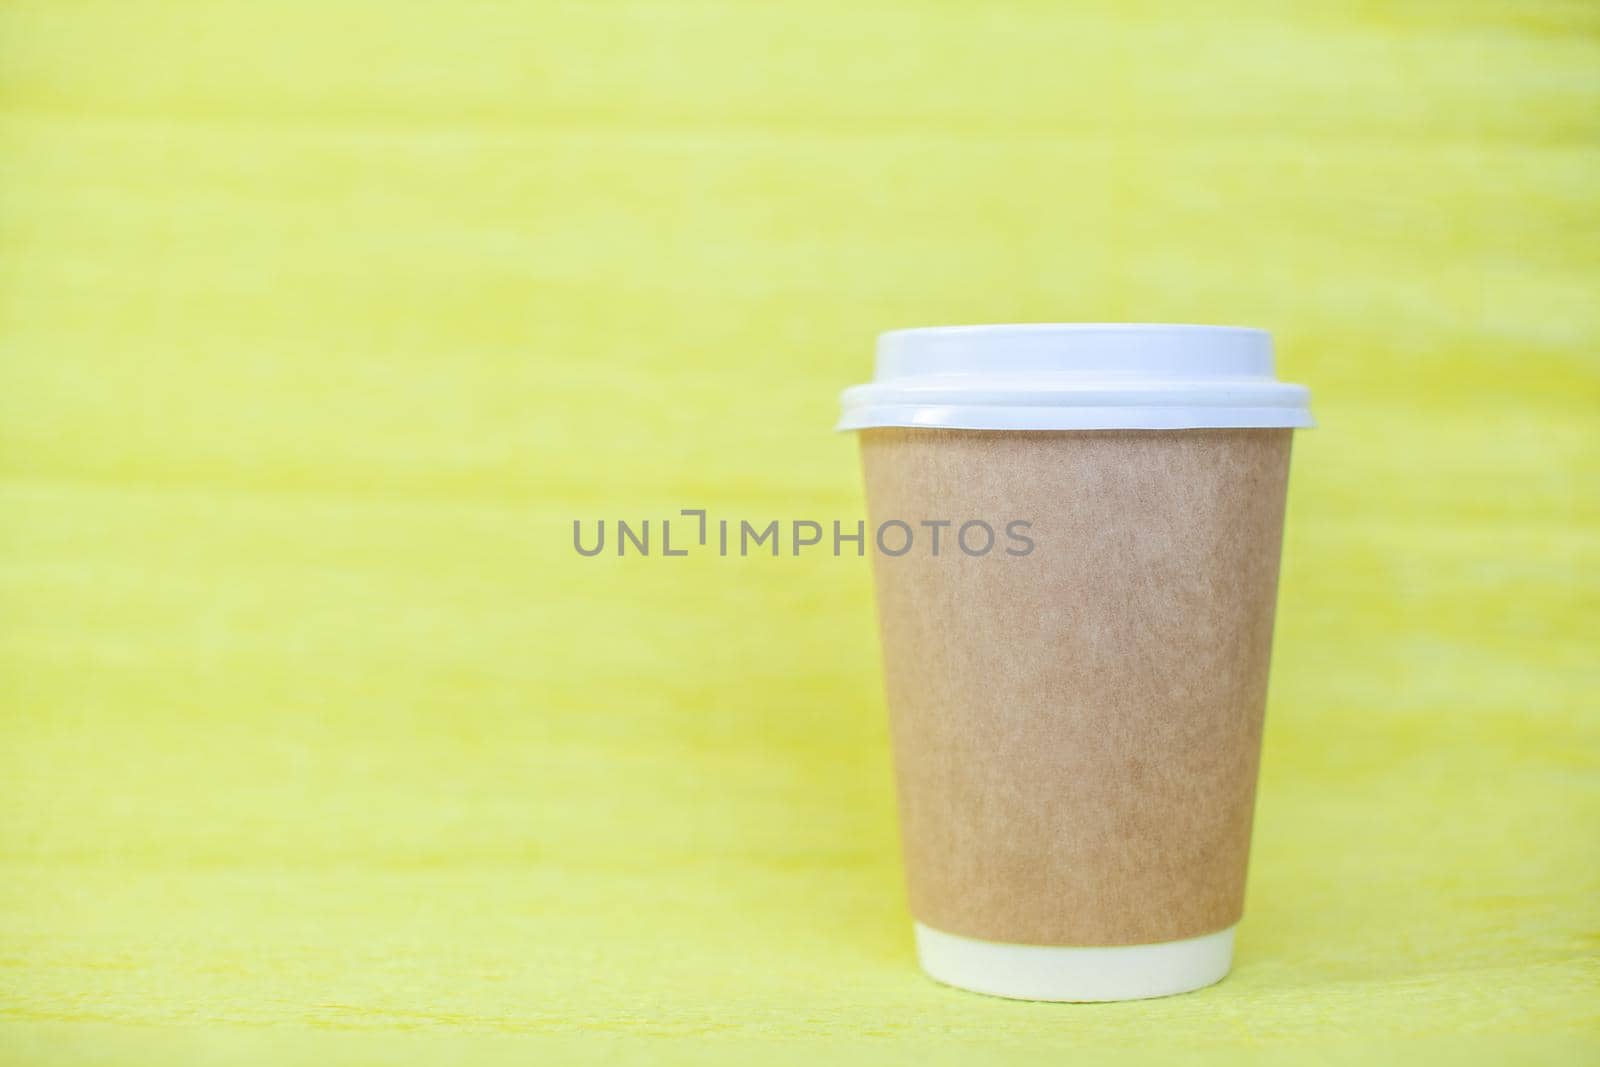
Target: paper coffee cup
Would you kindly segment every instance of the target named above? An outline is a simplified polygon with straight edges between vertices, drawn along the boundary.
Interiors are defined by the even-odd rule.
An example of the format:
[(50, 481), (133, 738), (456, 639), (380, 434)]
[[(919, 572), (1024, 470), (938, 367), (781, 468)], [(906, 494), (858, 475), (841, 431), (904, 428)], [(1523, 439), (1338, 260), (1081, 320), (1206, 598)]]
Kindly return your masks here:
[(874, 562), (909, 897), (922, 967), (938, 981), (981, 992), (1025, 999), (1091, 1001), (1162, 996), (1207, 986), (1227, 974), (1242, 906), (1261, 736), (1292, 428), (1311, 425), (1306, 389), (1276, 381), (1268, 334), (1224, 327), (1040, 325), (897, 330), (880, 338), (875, 382), (846, 391), (840, 429), (860, 430), (870, 528), (882, 532)]

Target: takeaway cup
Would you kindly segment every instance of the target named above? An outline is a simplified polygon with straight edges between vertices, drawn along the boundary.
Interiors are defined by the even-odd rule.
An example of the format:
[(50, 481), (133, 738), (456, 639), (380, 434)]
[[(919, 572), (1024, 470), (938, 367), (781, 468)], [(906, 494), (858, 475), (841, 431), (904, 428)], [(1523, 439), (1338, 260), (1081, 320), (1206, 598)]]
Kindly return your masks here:
[(1162, 996), (1209, 986), (1228, 972), (1243, 901), (1265, 700), (1292, 429), (1312, 425), (1306, 388), (1276, 381), (1270, 335), (1245, 328), (1158, 325), (1003, 325), (901, 330), (880, 337), (874, 381), (845, 391), (840, 428), (860, 433), (910, 909), (922, 968), (937, 980), (970, 990), (1029, 1000), (1099, 1001)]

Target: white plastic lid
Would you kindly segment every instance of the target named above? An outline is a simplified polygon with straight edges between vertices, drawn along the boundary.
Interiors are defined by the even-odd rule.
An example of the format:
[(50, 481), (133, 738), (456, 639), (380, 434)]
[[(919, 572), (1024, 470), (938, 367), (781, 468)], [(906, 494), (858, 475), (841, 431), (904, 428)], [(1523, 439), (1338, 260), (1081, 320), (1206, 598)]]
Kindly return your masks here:
[(891, 331), (879, 337), (874, 381), (845, 390), (838, 430), (890, 427), (1014, 430), (1184, 429), (1191, 428), (1295, 428), (1312, 426), (1308, 388), (1276, 380), (1271, 337), (1264, 331), (1241, 327), (1147, 324), (1018, 324), (939, 327)]

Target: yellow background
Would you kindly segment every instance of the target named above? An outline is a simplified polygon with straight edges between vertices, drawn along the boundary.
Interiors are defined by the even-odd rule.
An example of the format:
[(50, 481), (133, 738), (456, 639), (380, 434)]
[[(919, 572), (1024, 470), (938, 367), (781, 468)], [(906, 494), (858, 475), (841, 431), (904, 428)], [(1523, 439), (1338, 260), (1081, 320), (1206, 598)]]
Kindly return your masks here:
[[(0, 1054), (4, 1062), (360, 1061), (978, 1062), (1003, 1051), (1055, 1062), (1278, 1061), (1291, 1048), (1350, 1061), (1575, 1061), (1600, 1054), (1600, 734), (1595, 713), (1600, 377), (1600, 11), (1593, 3), (997, 4), (933, 0), (495, 3), (6, 1), (0, 20)], [(1090, 1007), (1005, 1003), (937, 987), (916, 972), (903, 911), (867, 563), (851, 558), (581, 560), (570, 548), (572, 519), (660, 517), (694, 505), (736, 520), (859, 516), (854, 441), (830, 434), (838, 388), (867, 376), (874, 334), (895, 326), (973, 321), (1122, 319), (1251, 323), (1276, 332), (1283, 376), (1312, 385), (1321, 428), (1298, 437), (1250, 901), (1233, 976), (1212, 991), (1163, 1001)]]

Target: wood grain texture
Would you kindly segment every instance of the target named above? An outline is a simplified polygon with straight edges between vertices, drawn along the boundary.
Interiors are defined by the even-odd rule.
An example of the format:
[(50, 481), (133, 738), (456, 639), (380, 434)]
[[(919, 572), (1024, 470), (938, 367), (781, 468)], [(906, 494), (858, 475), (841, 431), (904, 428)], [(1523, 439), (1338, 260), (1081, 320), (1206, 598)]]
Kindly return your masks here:
[[(1592, 3), (972, 4), (950, 0), (537, 2), (12, 0), (0, 5), (0, 1063), (761, 1062), (1573, 1062), (1592, 1057), (1600, 898), (1600, 720), (1595, 716), (1600, 384), (1600, 20)], [(860, 518), (857, 442), (829, 434), (839, 388), (867, 378), (874, 334), (901, 325), (1032, 320), (1226, 322), (1272, 329), (1286, 379), (1310, 383), (1320, 427), (1297, 438), (1250, 883), (1234, 974), (1206, 994), (1081, 1011), (1000, 1002), (939, 988), (916, 972), (903, 900), (869, 566), (857, 557), (582, 559), (571, 550), (572, 519), (659, 518), (698, 506), (736, 520)]]

